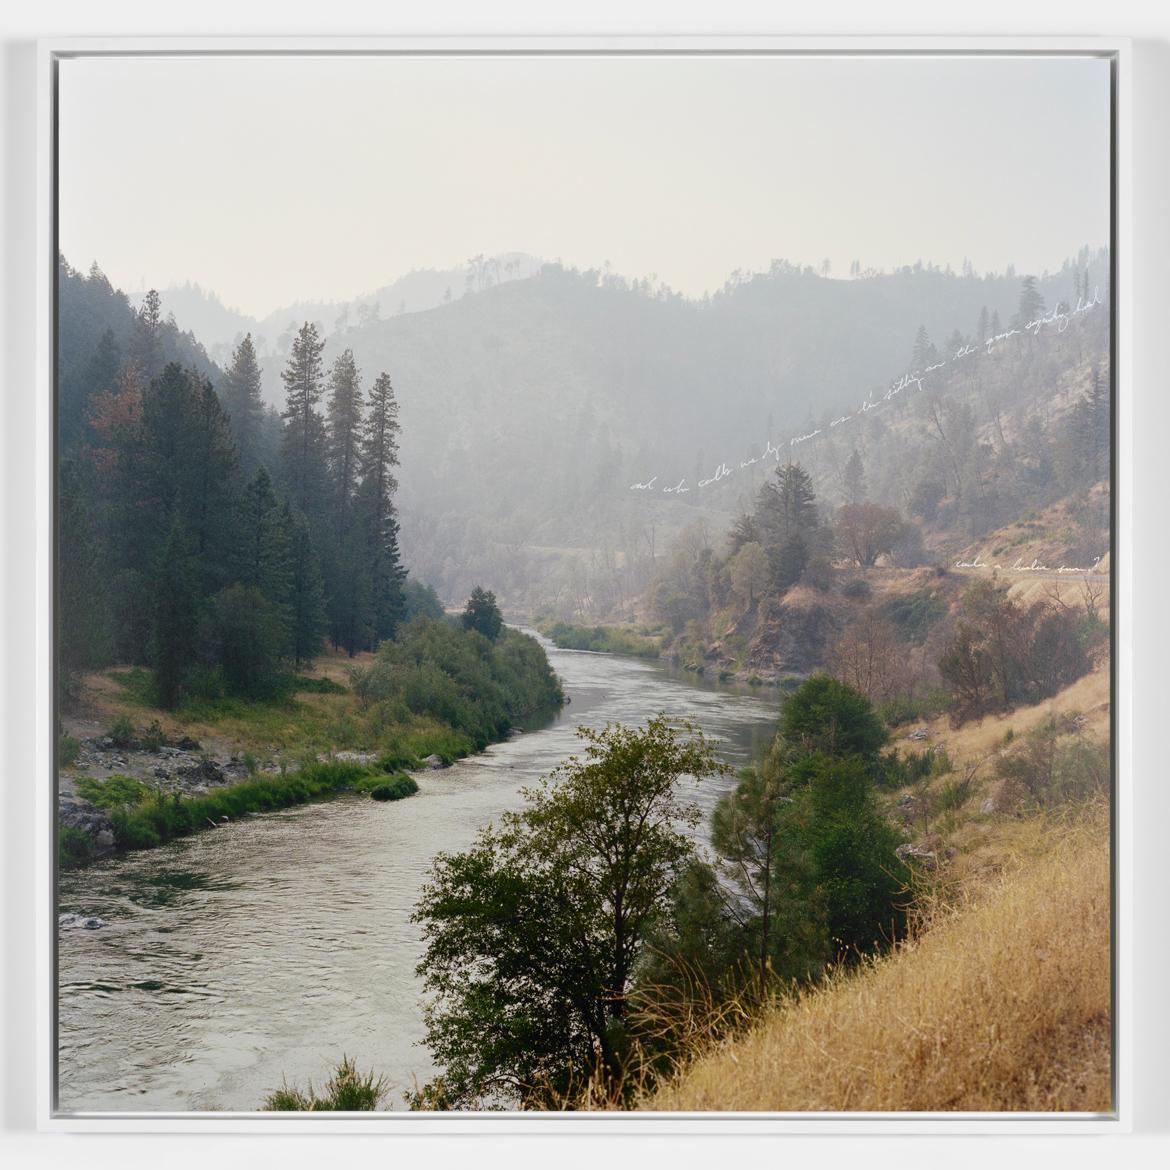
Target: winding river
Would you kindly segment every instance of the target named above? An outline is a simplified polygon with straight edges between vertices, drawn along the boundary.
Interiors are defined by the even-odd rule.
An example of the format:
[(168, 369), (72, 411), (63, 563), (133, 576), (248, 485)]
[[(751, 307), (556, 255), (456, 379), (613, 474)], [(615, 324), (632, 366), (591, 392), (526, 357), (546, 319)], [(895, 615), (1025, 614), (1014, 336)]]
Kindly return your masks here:
[[(239, 821), (167, 846), (62, 875), (59, 910), (104, 918), (102, 929), (59, 932), (58, 1104), (66, 1112), (252, 1110), (281, 1082), (321, 1084), (342, 1052), (387, 1075), (394, 1088), (387, 1108), (403, 1108), (402, 1091), (435, 1072), (422, 1041), (421, 984), (413, 972), (423, 948), (410, 917), (435, 852), (467, 847), (481, 826), (522, 803), (519, 791), (578, 749), (577, 724), (638, 723), (659, 710), (690, 719), (719, 741), (722, 759), (744, 764), (765, 745), (775, 724), (775, 692), (748, 693), (699, 684), (653, 663), (609, 655), (556, 649), (545, 646), (572, 702), (554, 721), (444, 770), (419, 776), (420, 794), (390, 805), (350, 796)], [(707, 814), (733, 777), (700, 785), (695, 796)]]

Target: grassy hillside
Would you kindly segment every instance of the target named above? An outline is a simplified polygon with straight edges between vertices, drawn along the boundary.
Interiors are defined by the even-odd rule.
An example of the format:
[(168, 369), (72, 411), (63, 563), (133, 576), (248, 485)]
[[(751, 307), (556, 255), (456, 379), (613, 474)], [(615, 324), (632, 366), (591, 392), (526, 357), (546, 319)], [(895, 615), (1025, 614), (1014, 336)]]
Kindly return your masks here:
[(1016, 827), (1005, 845), (1000, 875), (969, 886), (956, 905), (942, 906), (909, 943), (851, 975), (832, 978), (807, 993), (773, 1008), (754, 1029), (698, 1057), (658, 1091), (639, 1100), (638, 1108), (660, 1111), (1107, 1111), (1111, 1108), (1108, 811), (1103, 800), (1074, 813), (1034, 819)]

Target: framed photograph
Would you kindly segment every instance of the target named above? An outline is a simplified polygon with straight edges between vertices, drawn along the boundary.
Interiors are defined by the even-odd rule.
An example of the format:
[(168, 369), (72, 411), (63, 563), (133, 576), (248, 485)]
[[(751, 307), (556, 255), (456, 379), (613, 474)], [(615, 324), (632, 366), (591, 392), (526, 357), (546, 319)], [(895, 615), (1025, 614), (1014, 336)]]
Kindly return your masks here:
[(48, 41), (41, 46), (42, 375), (38, 456), (46, 535), (38, 635), (53, 681), (37, 699), (48, 756), (41, 773), (42, 1123), (49, 1129), (420, 1130), (1102, 1132), (1128, 1125), (1128, 689), (1127, 42), (1098, 39), (387, 39)]

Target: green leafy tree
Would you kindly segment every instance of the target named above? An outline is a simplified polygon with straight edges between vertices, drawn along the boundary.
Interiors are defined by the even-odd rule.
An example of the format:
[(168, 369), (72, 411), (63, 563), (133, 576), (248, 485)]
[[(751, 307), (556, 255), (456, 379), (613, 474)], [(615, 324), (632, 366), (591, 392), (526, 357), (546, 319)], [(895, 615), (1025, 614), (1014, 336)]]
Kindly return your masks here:
[(828, 675), (817, 675), (807, 680), (787, 697), (781, 711), (779, 732), (787, 742), (805, 753), (821, 753), (832, 756), (858, 755), (872, 761), (888, 740), (888, 731), (866, 698), (851, 687)]
[(755, 542), (746, 542), (730, 561), (728, 566), (732, 588), (736, 595), (750, 607), (758, 595), (766, 589), (770, 578), (770, 568), (767, 555), (761, 545)]
[(491, 641), (495, 641), (499, 637), (503, 627), (503, 621), (494, 592), (484, 590), (477, 585), (472, 591), (462, 617), (462, 622), (465, 629), (475, 630)]
[(897, 510), (868, 502), (843, 504), (837, 511), (835, 530), (837, 542), (841, 550), (864, 569), (874, 565), (879, 556), (890, 553), (904, 536), (906, 527)]
[(416, 1096), (415, 1105), (452, 1108), (517, 1102), (526, 1107), (548, 1106), (598, 1072), (612, 1083), (620, 1079), (628, 1053), (628, 999), (634, 971), (655, 920), (669, 910), (671, 886), (695, 855), (687, 830), (699, 823), (699, 807), (679, 798), (678, 783), (683, 776), (698, 780), (721, 771), (709, 743), (690, 726), (674, 727), (661, 715), (642, 728), (579, 729), (588, 747), (525, 793), (526, 807), (483, 831), (473, 847), (462, 854), (439, 854), (416, 912), (428, 948), (418, 969), (432, 998), (426, 1010), (427, 1042), (445, 1072)]

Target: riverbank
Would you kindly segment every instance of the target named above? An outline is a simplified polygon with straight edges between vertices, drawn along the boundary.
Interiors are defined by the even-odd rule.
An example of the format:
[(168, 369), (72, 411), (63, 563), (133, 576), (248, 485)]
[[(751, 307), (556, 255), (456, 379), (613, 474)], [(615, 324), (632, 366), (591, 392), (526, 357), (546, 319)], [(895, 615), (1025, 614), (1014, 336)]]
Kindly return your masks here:
[(388, 791), (406, 796), (410, 773), (440, 768), (510, 737), (516, 728), (545, 721), (560, 709), (565, 696), (541, 646), (533, 637), (506, 629), (494, 643), (444, 622), (419, 621), (374, 655), (323, 655), (312, 674), (296, 676), (284, 698), (250, 701), (229, 696), (193, 696), (172, 712), (154, 705), (152, 675), (142, 668), (115, 668), (85, 677), (77, 710), (62, 717), (58, 780), (59, 858), (64, 868), (127, 850), (145, 848), (220, 823), (222, 819), (332, 796), (342, 791), (370, 792), (390, 784)]

